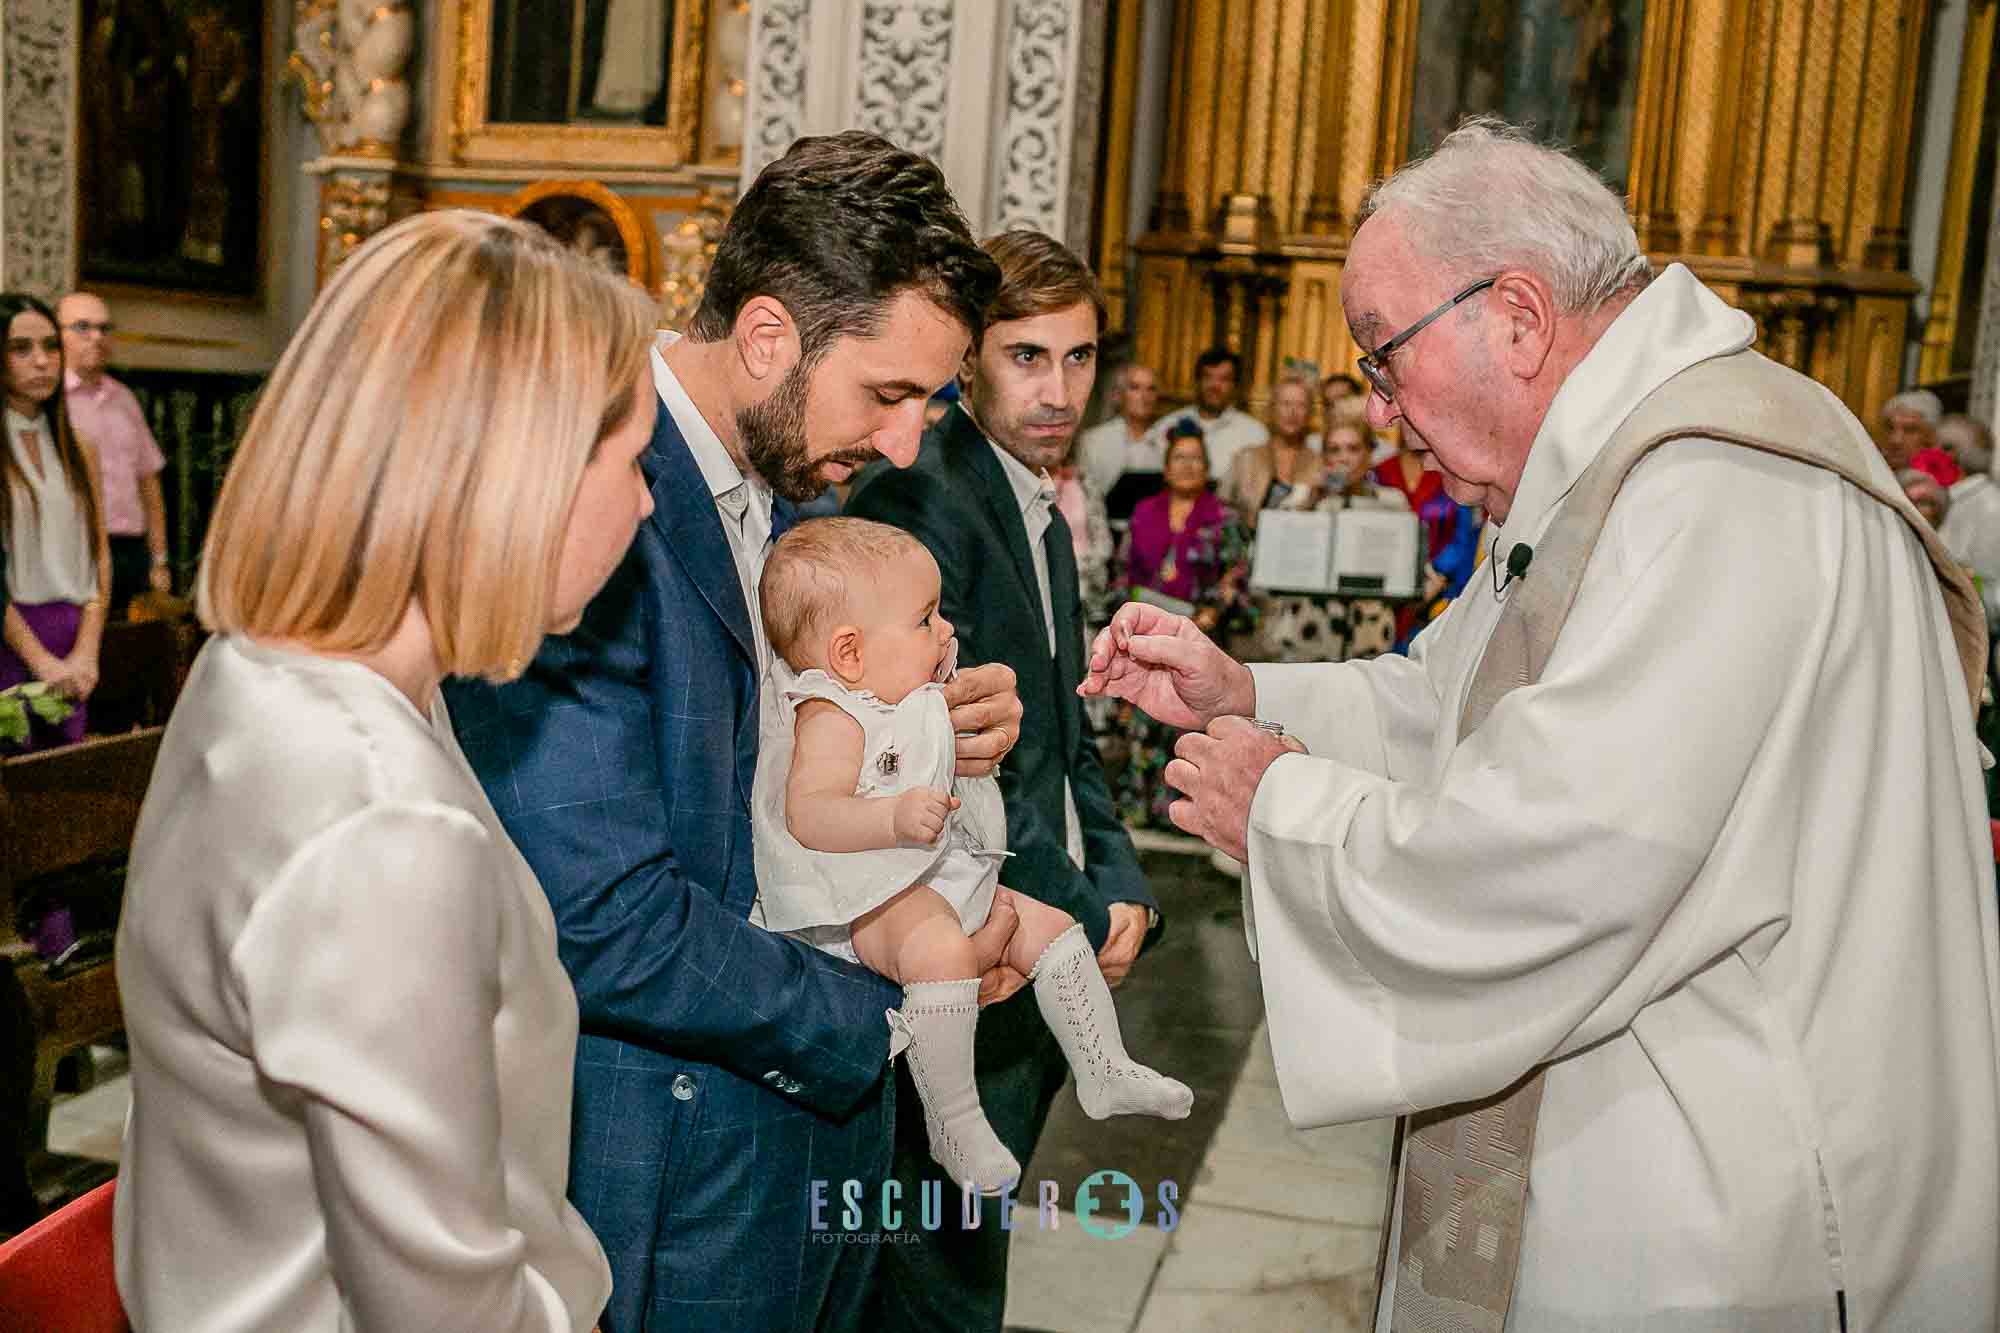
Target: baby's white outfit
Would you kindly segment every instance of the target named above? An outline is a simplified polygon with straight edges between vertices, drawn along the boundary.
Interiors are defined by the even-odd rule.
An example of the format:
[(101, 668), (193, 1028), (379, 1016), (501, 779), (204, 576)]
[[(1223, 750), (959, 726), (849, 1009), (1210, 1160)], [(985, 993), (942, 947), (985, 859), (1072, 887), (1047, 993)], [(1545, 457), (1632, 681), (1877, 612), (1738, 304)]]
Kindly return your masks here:
[[(891, 706), (868, 691), (851, 691), (819, 668), (797, 673), (776, 659), (765, 676), (759, 759), (752, 794), (753, 843), (759, 890), (754, 922), (856, 963), (852, 922), (913, 885), (927, 884), (951, 903), (968, 935), (985, 924), (993, 905), (1006, 838), (1005, 807), (995, 780), (955, 778), (955, 740), (940, 682), (950, 679), (956, 660), (955, 642), (935, 680)], [(809, 698), (830, 701), (861, 725), (865, 742), (856, 796), (893, 797), (917, 786), (950, 792), (961, 800), (935, 846), (837, 853), (808, 850), (790, 832), (785, 811), (797, 707)], [(959, 1186), (1004, 1194), (1020, 1176), (1019, 1162), (995, 1134), (980, 1105), (973, 1069), (979, 978), (972, 978), (906, 984), (901, 1009), (888, 1011), (892, 1055), (904, 1049), (925, 1116), (931, 1153)], [(1111, 995), (1082, 926), (1073, 924), (1043, 949), (1031, 975), (1038, 1008), (1073, 1068), (1080, 1104), (1092, 1118), (1137, 1112), (1175, 1119), (1187, 1116), (1193, 1096), (1185, 1086), (1133, 1061), (1123, 1047)]]
[[(912, 885), (927, 884), (952, 905), (968, 935), (985, 923), (995, 898), (1000, 863), (1007, 857), (1004, 801), (993, 778), (955, 778), (955, 740), (941, 683), (926, 683), (892, 706), (865, 690), (851, 690), (819, 668), (796, 674), (784, 661), (775, 659), (765, 678), (759, 756), (752, 794), (753, 841), (759, 890), (757, 921), (768, 930), (789, 934), (840, 958), (858, 962), (851, 941), (851, 923)], [(808, 699), (824, 699), (840, 708), (864, 729), (863, 759), (856, 796), (891, 798), (915, 787), (947, 791), (961, 800), (937, 845), (828, 853), (804, 847), (791, 833), (785, 816), (786, 788), (792, 764), (797, 707)]]

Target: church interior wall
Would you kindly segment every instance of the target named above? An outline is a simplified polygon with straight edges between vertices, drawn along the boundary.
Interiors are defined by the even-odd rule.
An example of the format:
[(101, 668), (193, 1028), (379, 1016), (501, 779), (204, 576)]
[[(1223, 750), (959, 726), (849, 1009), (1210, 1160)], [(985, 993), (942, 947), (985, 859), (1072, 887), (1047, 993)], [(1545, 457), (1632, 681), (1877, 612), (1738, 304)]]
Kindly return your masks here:
[[(690, 311), (712, 242), (743, 184), (799, 135), (861, 125), (938, 156), (977, 230), (1035, 224), (1093, 252), (1120, 324), (1179, 397), (1195, 350), (1218, 340), (1248, 354), (1259, 387), (1289, 358), (1332, 369), (1354, 358), (1335, 305), (1352, 215), (1364, 186), (1418, 149), (1426, 118), (1426, 39), (1450, 0), (709, 0), (685, 34), (702, 61), (677, 148), (605, 125), (566, 125), (543, 137), (467, 122), (469, 39), (502, 0), (266, 0), (264, 53), (265, 197), (258, 291), (231, 301), (113, 284), (125, 363), (143, 369), (256, 373), (269, 368), (334, 262), (379, 226), (418, 207), (542, 208), (601, 192), (623, 230), (632, 276), (659, 294), (668, 325)], [(1994, 0), (1605, 0), (1625, 18), (1636, 56), (1621, 76), (1634, 214), (1656, 259), (1684, 259), (1759, 316), (1771, 347), (1829, 381), (1863, 414), (1900, 383), (1929, 373), (1919, 348), (1947, 265), (1993, 218), (1961, 219), (1963, 52)], [(84, 0), (9, 0), (0, 28), (10, 67), (0, 107), (6, 189), (0, 192), (0, 280), (56, 292), (79, 280), (76, 211)], [(1979, 298), (1990, 256), (1973, 244), (1959, 302), (1984, 325), (1997, 315)], [(301, 93), (317, 76), (336, 112), (301, 115)], [(730, 12), (741, 27), (734, 68), (715, 54)], [(719, 106), (736, 119), (726, 150), (711, 142)], [(2000, 374), (1985, 358), (1970, 390), (1977, 399)], [(400, 23), (408, 37), (385, 58), (381, 35)], [(361, 79), (356, 61), (391, 61)]]

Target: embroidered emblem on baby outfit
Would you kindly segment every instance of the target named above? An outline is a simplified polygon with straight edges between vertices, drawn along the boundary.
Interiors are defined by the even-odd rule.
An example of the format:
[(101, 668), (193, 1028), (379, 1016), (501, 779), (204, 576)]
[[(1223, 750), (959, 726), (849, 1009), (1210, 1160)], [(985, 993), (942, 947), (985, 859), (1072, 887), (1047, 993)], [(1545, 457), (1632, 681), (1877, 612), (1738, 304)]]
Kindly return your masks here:
[(877, 767), (880, 774), (884, 777), (891, 777), (897, 772), (899, 765), (899, 756), (895, 748), (884, 749), (878, 758)]

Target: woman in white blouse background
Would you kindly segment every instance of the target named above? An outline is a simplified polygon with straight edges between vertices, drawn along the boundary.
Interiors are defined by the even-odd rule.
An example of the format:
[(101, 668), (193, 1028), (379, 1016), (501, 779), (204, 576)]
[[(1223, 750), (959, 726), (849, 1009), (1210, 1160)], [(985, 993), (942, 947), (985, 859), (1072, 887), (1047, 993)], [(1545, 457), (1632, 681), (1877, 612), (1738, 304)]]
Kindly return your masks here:
[(0, 292), (0, 334), (4, 334), (4, 434), (0, 437), (0, 549), (5, 549), (7, 594), (0, 606), (0, 690), (32, 680), (45, 682), (74, 705), (67, 719), (53, 726), (35, 722), (25, 751), (83, 739), (87, 701), (98, 680), (101, 637), (109, 601), (110, 562), (96, 454), (70, 427), (63, 394), (64, 359), (54, 311), (32, 295)]
[(273, 373), (230, 469), (207, 540), (197, 598), (214, 636), (198, 659), (163, 740), (133, 848), (116, 958), (134, 1071), (116, 1213), (117, 1282), (134, 1325), (151, 1333), (351, 1330), (590, 1330), (610, 1291), (604, 1254), (565, 1197), (576, 1009), (546, 900), (457, 748), (437, 687), (443, 674), (517, 675), (545, 634), (573, 628), (653, 507), (638, 462), (650, 438), (656, 397), (641, 379), (655, 312), (639, 290), (580, 261), (533, 228), (481, 213), (424, 213), (384, 231), (342, 264)]

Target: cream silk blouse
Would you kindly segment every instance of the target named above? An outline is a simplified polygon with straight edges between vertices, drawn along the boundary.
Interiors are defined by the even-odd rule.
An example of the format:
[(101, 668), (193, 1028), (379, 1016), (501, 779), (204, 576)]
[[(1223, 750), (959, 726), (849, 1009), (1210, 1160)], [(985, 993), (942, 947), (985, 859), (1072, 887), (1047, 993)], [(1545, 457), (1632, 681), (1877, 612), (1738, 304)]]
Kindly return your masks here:
[(590, 1330), (609, 1293), (609, 1271), (598, 1243), (565, 1198), (577, 1010), (544, 894), (504, 832), (456, 744), (441, 701), (425, 716), (371, 668), (217, 636), (201, 653), (165, 736), (135, 839), (116, 957), (134, 1071), (115, 1226), (118, 1287), (135, 1326), (153, 1333), (271, 1330)]

